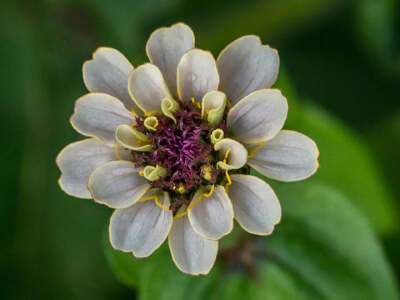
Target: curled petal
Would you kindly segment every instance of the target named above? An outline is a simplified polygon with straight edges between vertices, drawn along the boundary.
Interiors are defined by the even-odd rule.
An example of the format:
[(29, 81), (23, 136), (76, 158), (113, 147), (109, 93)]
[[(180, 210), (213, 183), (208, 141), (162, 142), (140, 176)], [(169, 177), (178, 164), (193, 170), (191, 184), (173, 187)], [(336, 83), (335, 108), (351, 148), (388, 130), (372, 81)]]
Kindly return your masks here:
[(158, 180), (163, 177), (164, 177), (168, 174), (167, 173), (166, 169), (158, 165), (154, 166), (146, 166), (143, 170), (143, 175), (146, 179), (150, 181), (154, 181)]
[(86, 136), (92, 136), (97, 137), (110, 145), (115, 145), (115, 131), (118, 126), (122, 124), (132, 124), (134, 117), (124, 106), (119, 100), (109, 95), (100, 93), (91, 93), (83, 96), (76, 101), (75, 106), (75, 110), (70, 120), (73, 127), (80, 133)]
[(287, 130), (283, 130), (270, 141), (266, 142), (261, 149), (254, 153), (254, 156), (247, 161), (249, 165), (264, 175), (270, 178), (282, 181), (293, 181), (302, 180), (314, 174), (318, 167), (318, 160), (319, 152), (315, 142), (308, 137), (298, 132)]
[[(188, 217), (193, 229), (200, 235), (207, 239), (218, 240), (232, 231), (233, 227), (233, 209), (231, 201), (225, 191), (224, 187), (217, 185), (212, 195), (211, 196), (202, 198), (193, 208), (189, 210)], [(194, 196), (192, 201), (196, 201), (197, 198), (201, 196), (202, 191), (198, 191)]]
[(195, 275), (204, 274), (208, 274), (215, 262), (218, 250), (218, 242), (213, 240), (206, 239), (197, 234), (193, 229), (188, 219), (187, 214), (185, 216), (175, 219), (172, 229), (169, 236), (169, 246), (173, 260), (178, 268), (183, 272)]
[(149, 140), (146, 135), (131, 127), (127, 125), (122, 125), (117, 128), (115, 133), (116, 139), (119, 144), (128, 149), (136, 151), (143, 151), (147, 152), (152, 150), (152, 146)]
[(220, 85), (220, 89), (225, 92), (232, 104), (236, 104), (240, 99), (257, 90), (271, 87), (277, 79), (279, 68), (279, 58), (278, 53), (275, 49), (262, 45), (259, 37), (250, 35), (237, 39), (228, 45), (219, 55), (217, 61), (218, 70), (221, 78)]
[(147, 117), (144, 121), (144, 125), (147, 130), (152, 131), (156, 131), (158, 126), (158, 120), (156, 116), (149, 116), (151, 117)]
[(113, 208), (125, 208), (135, 203), (150, 187), (146, 179), (139, 175), (139, 169), (134, 167), (133, 162), (123, 161), (114, 161), (105, 164), (99, 167), (90, 175), (89, 180), (88, 187), (95, 201), (106, 205)]
[[(140, 201), (129, 207), (115, 210), (110, 221), (109, 233), (112, 246), (116, 249), (123, 251), (132, 252), (137, 257), (146, 257), (150, 255), (165, 241), (172, 226), (173, 218), (172, 211), (163, 209), (156, 205), (155, 200), (151, 199), (144, 201)], [(170, 202), (168, 193), (163, 192), (155, 195), (161, 204), (168, 207)], [(148, 192), (145, 196), (149, 195)]]
[(148, 112), (161, 111), (161, 103), (162, 99), (172, 97), (165, 82), (161, 73), (157, 66), (147, 63), (140, 66), (133, 71), (130, 75), (128, 79), (128, 91), (132, 98), (135, 102), (144, 112)]
[(227, 125), (237, 140), (243, 143), (259, 143), (273, 138), (282, 128), (286, 119), (288, 111), (288, 106), (286, 98), (282, 95), (280, 91), (276, 89), (257, 90), (240, 101), (229, 111), (227, 118)]
[(211, 143), (214, 145), (220, 141), (224, 138), (224, 131), (222, 129), (218, 128), (213, 130), (210, 136)]
[[(91, 195), (87, 187), (89, 177), (95, 168), (107, 162), (117, 160), (114, 149), (113, 147), (108, 146), (96, 138), (90, 138), (70, 144), (63, 149), (57, 157), (56, 161), (59, 168), (62, 173), (59, 182), (60, 187), (68, 194), (80, 198), (91, 198)], [(123, 158), (128, 158), (129, 153), (120, 148), (119, 156)]]
[(161, 105), (161, 109), (163, 114), (171, 119), (176, 123), (176, 118), (175, 120), (174, 114), (178, 109), (179, 108), (179, 104), (174, 100), (169, 98), (164, 98), (162, 101)]
[(193, 98), (200, 102), (205, 94), (210, 91), (217, 90), (219, 83), (219, 77), (215, 61), (211, 53), (198, 49), (192, 49), (183, 55), (177, 67), (177, 81), (179, 98), (183, 101), (187, 101)]
[(246, 164), (248, 153), (245, 147), (240, 143), (234, 140), (228, 138), (224, 138), (218, 142), (214, 145), (214, 150), (219, 152), (219, 156), (222, 161), (218, 161), (218, 165), (220, 168), (225, 170), (238, 169), (242, 167)]
[(259, 178), (249, 175), (235, 174), (231, 176), (232, 183), (229, 189), (229, 197), (231, 198), (234, 210), (235, 218), (242, 227), (250, 233), (260, 235), (268, 235), (272, 233), (274, 226), (280, 222), (281, 216), (281, 207), (278, 199), (270, 186)]
[(106, 47), (99, 47), (93, 54), (92, 60), (86, 61), (83, 65), (82, 69), (84, 82), (87, 88), (90, 92), (105, 93), (118, 98), (125, 106), (129, 110), (135, 106), (134, 103), (128, 93), (127, 86), (127, 81), (129, 74), (135, 69), (122, 53), (115, 49)]
[(220, 123), (223, 117), (227, 101), (225, 94), (219, 91), (211, 91), (204, 95), (202, 101), (201, 114), (203, 119), (206, 118), (210, 126), (214, 126)]
[(194, 40), (195, 40), (193, 32), (190, 27), (183, 23), (179, 23), (169, 27), (164, 27), (158, 29), (152, 33), (146, 45), (146, 53), (152, 63), (160, 69), (166, 81), (171, 92), (176, 96), (177, 90), (177, 84), (176, 80), (177, 76), (177, 66), (183, 54), (194, 47)]

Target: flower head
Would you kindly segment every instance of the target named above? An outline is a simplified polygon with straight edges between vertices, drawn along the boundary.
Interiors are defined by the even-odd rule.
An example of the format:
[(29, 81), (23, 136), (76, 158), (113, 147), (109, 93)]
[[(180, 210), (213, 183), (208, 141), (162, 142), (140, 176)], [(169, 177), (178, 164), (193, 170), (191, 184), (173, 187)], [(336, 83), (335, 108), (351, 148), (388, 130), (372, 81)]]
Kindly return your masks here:
[(267, 183), (249, 174), (249, 166), (266, 176), (280, 181), (294, 181), (304, 179), (312, 175), (318, 167), (318, 149), (311, 139), (294, 131), (282, 130), (288, 111), (288, 102), (279, 90), (270, 88), (277, 79), (280, 59), (276, 50), (262, 44), (257, 36), (245, 36), (234, 41), (223, 50), (215, 61), (211, 53), (195, 48), (193, 32), (187, 25), (180, 23), (167, 28), (158, 29), (150, 37), (145, 49), (151, 62), (135, 68), (118, 50), (100, 47), (83, 67), (84, 82), (90, 92), (76, 101), (74, 113), (71, 118), (71, 124), (80, 133), (90, 138), (69, 145), (58, 155), (57, 162), (62, 174), (58, 183), (65, 192), (76, 197), (89, 198), (115, 209), (110, 222), (110, 241), (114, 248), (132, 253), (137, 257), (148, 257), (168, 238), (172, 258), (179, 269), (189, 274), (207, 274), (212, 267), (217, 255), (219, 239), (231, 232), (234, 218), (248, 232), (259, 235), (269, 235), (281, 218), (281, 207), (275, 194)]

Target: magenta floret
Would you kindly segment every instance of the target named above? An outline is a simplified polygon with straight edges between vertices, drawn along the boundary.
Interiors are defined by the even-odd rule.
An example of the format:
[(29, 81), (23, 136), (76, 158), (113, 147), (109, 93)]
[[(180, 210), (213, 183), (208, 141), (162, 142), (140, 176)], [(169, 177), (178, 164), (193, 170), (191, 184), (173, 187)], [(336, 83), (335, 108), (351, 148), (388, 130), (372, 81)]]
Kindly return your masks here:
[[(169, 175), (159, 180), (151, 183), (154, 187), (158, 187), (167, 190), (173, 190), (183, 184), (186, 191), (190, 191), (195, 187), (201, 185), (204, 180), (201, 173), (201, 168), (203, 165), (210, 164), (211, 153), (213, 150), (209, 140), (209, 137), (212, 130), (206, 121), (202, 120), (200, 110), (192, 103), (180, 103), (180, 108), (175, 112), (176, 124), (169, 118), (163, 115), (157, 115), (158, 125), (156, 131), (150, 131), (146, 133), (152, 142), (154, 148), (153, 152), (132, 152), (134, 163), (139, 166), (152, 165), (159, 165), (167, 169)], [(138, 120), (135, 127), (139, 130), (144, 130), (142, 120)]]

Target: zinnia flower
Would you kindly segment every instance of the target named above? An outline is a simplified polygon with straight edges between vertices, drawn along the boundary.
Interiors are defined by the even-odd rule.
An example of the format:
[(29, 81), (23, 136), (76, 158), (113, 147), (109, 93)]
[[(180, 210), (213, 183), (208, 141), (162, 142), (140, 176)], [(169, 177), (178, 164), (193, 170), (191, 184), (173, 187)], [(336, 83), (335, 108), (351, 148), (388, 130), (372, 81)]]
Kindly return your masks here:
[(267, 177), (283, 181), (294, 181), (307, 178), (315, 172), (318, 166), (318, 149), (311, 139), (294, 131), (282, 130), (288, 111), (287, 100), (278, 89), (270, 89), (278, 77), (279, 58), (276, 50), (261, 44), (259, 37), (248, 35), (235, 40), (224, 49), (215, 61), (211, 53), (195, 48), (193, 32), (187, 25), (180, 23), (171, 27), (158, 29), (149, 38), (145, 49), (151, 62), (134, 68), (124, 55), (112, 48), (99, 48), (83, 66), (83, 78), (89, 93), (77, 100), (70, 124), (80, 133), (90, 138), (69, 145), (58, 155), (57, 162), (62, 174), (58, 183), (66, 193), (75, 197), (88, 198), (115, 209), (110, 222), (109, 233), (112, 246), (116, 249), (132, 253), (137, 257), (148, 257), (167, 239), (173, 260), (179, 269), (190, 274), (207, 274), (215, 262), (218, 250), (218, 240), (232, 231), (235, 219), (247, 232), (258, 235), (269, 235), (281, 218), (281, 209), (278, 199), (270, 186), (259, 178), (249, 175), (250, 166)]

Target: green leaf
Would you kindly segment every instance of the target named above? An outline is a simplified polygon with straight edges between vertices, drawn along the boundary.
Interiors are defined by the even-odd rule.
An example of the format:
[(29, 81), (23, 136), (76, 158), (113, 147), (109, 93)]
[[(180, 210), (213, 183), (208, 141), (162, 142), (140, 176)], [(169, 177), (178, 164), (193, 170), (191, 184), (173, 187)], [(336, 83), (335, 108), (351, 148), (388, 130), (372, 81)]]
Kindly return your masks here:
[(271, 237), (254, 237), (253, 246), (255, 250), (253, 258), (253, 266), (256, 270), (255, 277), (245, 273), (242, 268), (227, 268), (220, 261), (208, 276), (192, 276), (181, 273), (172, 262), (168, 248), (165, 244), (150, 257), (145, 259), (135, 259), (132, 255), (115, 251), (108, 244), (106, 251), (108, 259), (117, 276), (125, 283), (138, 289), (139, 299), (219, 299), (246, 299), (250, 300), (273, 299), (348, 299), (357, 300), (380, 299), (391, 300), (399, 299), (397, 290), (393, 276), (378, 240), (369, 226), (367, 221), (345, 196), (324, 184), (315, 182), (286, 184), (272, 183), (282, 204), (283, 210), (282, 223), (278, 225)]
[(359, 212), (343, 195), (326, 185), (312, 182), (305, 184), (300, 183), (292, 184), (274, 184), (275, 189), (282, 202), (283, 212), (283, 220), (271, 238), (266, 241), (268, 251), (266, 255), (309, 284), (326, 299), (398, 299), (399, 296), (392, 273), (377, 239), (364, 217)]
[(388, 235), (398, 229), (399, 224), (398, 219), (398, 214), (395, 208), (393, 197), (385, 184), (380, 171), (366, 145), (360, 136), (321, 109), (308, 103), (304, 103), (300, 108), (297, 104), (295, 113), (293, 117), (289, 119), (286, 127), (303, 133), (311, 137), (318, 145), (320, 152), (320, 168), (311, 180), (321, 180), (334, 186), (346, 194), (351, 201), (359, 207), (379, 233)]
[(258, 268), (258, 276), (253, 280), (249, 280), (249, 276), (239, 275), (228, 277), (229, 283), (224, 285), (225, 289), (219, 297), (225, 299), (345, 299), (361, 300), (376, 299), (400, 299), (394, 277), (377, 238), (371, 229), (367, 221), (345, 196), (325, 184), (315, 182), (313, 183), (302, 183), (286, 184), (272, 183), (282, 204), (283, 214), (282, 223), (277, 226), (273, 235), (267, 238), (263, 237), (257, 238), (256, 246), (259, 260), (255, 264)]
[(317, 294), (314, 290), (300, 279), (297, 275), (292, 273), (281, 265), (272, 261), (262, 263), (260, 273), (260, 281), (265, 282), (260, 290), (262, 290), (264, 295), (263, 299), (270, 300), (278, 299), (283, 300), (298, 299), (296, 300), (315, 299), (321, 299), (321, 296)]
[(212, 295), (211, 300), (229, 300), (233, 299), (260, 300), (285, 300), (294, 299), (298, 300), (313, 299), (320, 299), (312, 296), (314, 295), (307, 292), (307, 288), (295, 280), (292, 275), (279, 265), (271, 261), (261, 261), (259, 267), (257, 277), (252, 278), (245, 274), (236, 272), (236, 273), (227, 274), (218, 284), (219, 289), (215, 290)]
[(138, 289), (139, 299), (144, 300), (151, 299), (164, 300), (175, 299), (173, 300), (185, 299), (202, 300), (208, 294), (214, 282), (214, 278), (218, 276), (218, 267), (215, 267), (209, 275), (205, 276), (191, 276), (183, 273), (177, 269), (172, 260), (166, 243), (148, 258), (138, 259), (129, 253), (124, 253), (114, 250), (107, 240), (105, 248), (105, 254), (112, 270), (119, 280), (128, 286)]

